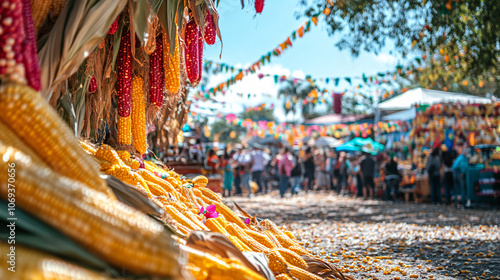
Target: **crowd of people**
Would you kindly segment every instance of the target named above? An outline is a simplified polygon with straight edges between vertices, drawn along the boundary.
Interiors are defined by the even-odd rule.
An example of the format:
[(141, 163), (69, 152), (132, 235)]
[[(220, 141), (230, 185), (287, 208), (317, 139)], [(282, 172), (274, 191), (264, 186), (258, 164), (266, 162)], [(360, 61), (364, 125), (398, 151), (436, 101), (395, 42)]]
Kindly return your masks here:
[(165, 158), (165, 162), (187, 158), (192, 161), (202, 162), (209, 173), (223, 175), (222, 190), (224, 196), (243, 195), (266, 194), (276, 189), (283, 198), (288, 191), (293, 195), (314, 190), (333, 191), (340, 195), (349, 195), (366, 199), (377, 197), (387, 200), (397, 201), (406, 194), (415, 190), (415, 175), (420, 174), (427, 174), (431, 191), (431, 202), (442, 203), (442, 190), (444, 186), (444, 199), (446, 203), (454, 202), (465, 204), (464, 176), (468, 163), (468, 152), (459, 154), (455, 151), (443, 151), (439, 146), (428, 153), (425, 166), (402, 167), (400, 160), (412, 157), (410, 153), (396, 150), (389, 152), (381, 152), (375, 156), (368, 152), (347, 153), (328, 148), (303, 147), (299, 150), (293, 150), (287, 147), (279, 149), (272, 147), (265, 147), (258, 144), (247, 146), (240, 144), (221, 150), (209, 149), (204, 152), (200, 142), (195, 142), (186, 149), (175, 148), (170, 158)]

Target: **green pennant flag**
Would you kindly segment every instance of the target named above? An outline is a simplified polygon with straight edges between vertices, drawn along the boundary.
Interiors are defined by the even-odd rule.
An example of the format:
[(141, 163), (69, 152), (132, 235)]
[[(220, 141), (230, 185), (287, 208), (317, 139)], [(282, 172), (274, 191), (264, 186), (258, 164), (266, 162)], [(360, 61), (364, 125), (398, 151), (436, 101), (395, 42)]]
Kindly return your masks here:
[(211, 90), (214, 96), (216, 94), (216, 90), (217, 89), (213, 88)]
[(276, 50), (273, 50), (272, 54), (275, 56), (278, 56), (278, 54)]
[(367, 83), (368, 80), (365, 74), (363, 72), (362, 76), (363, 82), (366, 83)]
[(268, 53), (266, 58), (268, 62), (270, 62), (271, 52)]
[(386, 76), (385, 75), (385, 73), (380, 72), (376, 74), (379, 76), (382, 77)]
[(338, 85), (340, 81), (340, 78), (335, 78), (335, 86), (339, 86)]
[(277, 83), (278, 83), (279, 76), (278, 75), (274, 75), (274, 82)]
[(262, 56), (260, 62), (261, 60), (262, 65), (266, 64), (265, 63), (265, 56)]
[(351, 78), (347, 77), (345, 79), (348, 83), (352, 85)]
[(309, 20), (306, 25), (305, 32), (310, 31), (311, 21), (312, 20)]
[(293, 31), (292, 34), (292, 39), (295, 40), (296, 38), (296, 31)]
[(415, 58), (416, 61), (420, 64), (421, 64), (421, 59), (419, 58)]
[(329, 78), (326, 78), (325, 81), (328, 85), (329, 82)]

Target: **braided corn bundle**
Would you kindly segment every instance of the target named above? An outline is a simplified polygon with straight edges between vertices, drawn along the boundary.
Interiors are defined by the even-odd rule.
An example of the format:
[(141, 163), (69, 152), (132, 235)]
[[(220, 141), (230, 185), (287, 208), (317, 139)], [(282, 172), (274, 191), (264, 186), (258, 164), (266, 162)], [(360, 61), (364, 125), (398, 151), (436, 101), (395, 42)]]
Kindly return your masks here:
[(115, 197), (111, 190), (99, 176), (99, 169), (97, 165), (86, 152), (82, 150), (78, 141), (71, 130), (55, 111), (40, 94), (28, 86), (13, 84), (0, 85), (0, 121), (7, 126), (49, 166), (63, 175), (81, 182), (92, 188), (105, 193), (111, 197)]
[(140, 212), (121, 203), (98, 191), (92, 189), (80, 182), (70, 179), (43, 166), (37, 165), (26, 155), (0, 143), (0, 155), (4, 160), (0, 162), (0, 196), (5, 199), (8, 197), (8, 170), (14, 163), (16, 171), (16, 204), (60, 231), (110, 264), (136, 274), (155, 276), (177, 276), (179, 269), (178, 263), (179, 253), (162, 226)]
[(156, 47), (154, 51), (150, 56), (149, 71), (149, 103), (158, 107), (161, 108), (163, 104), (163, 96), (165, 84), (164, 72), (163, 49), (163, 34), (160, 32), (156, 38)]
[(131, 98), (132, 76), (132, 58), (130, 36), (130, 30), (124, 30), (121, 38), (120, 45), (117, 57), (117, 87), (118, 109), (118, 115), (122, 117), (126, 117), (130, 116), (131, 112)]
[(199, 60), (199, 56), (200, 52), (199, 47), (200, 38), (199, 40), (200, 32), (199, 27), (192, 18), (186, 25), (185, 38), (185, 49), (184, 53), (185, 57), (186, 72), (189, 80), (193, 86), (196, 86), (200, 79), (201, 78)]

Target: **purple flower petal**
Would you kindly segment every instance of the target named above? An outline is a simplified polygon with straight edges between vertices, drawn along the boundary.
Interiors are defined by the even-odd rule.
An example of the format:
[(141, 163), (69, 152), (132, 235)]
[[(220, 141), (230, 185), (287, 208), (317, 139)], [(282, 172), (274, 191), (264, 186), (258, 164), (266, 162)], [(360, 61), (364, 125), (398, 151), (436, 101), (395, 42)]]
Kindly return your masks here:
[(245, 224), (249, 225), (251, 220), (249, 219), (251, 218), (246, 218), (245, 220)]
[(201, 209), (200, 210), (199, 214), (203, 214), (205, 210), (203, 206), (199, 208)]
[(211, 206), (207, 206), (207, 211), (210, 213), (212, 213), (216, 211), (216, 205), (209, 205)]
[(219, 214), (218, 212), (213, 212), (215, 213), (210, 213), (206, 215), (206, 218), (216, 218), (220, 215)]

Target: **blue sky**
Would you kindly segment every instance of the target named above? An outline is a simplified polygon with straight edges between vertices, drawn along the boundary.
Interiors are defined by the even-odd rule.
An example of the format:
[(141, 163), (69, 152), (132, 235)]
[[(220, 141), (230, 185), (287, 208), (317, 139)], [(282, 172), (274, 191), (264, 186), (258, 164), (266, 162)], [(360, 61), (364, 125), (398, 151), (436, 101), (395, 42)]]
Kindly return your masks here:
[[(204, 58), (215, 62), (224, 63), (240, 67), (247, 66), (256, 61), (264, 54), (275, 48), (306, 21), (306, 17), (297, 19), (295, 15), (303, 9), (297, 1), (287, 0), (267, 0), (262, 14), (256, 15), (253, 5), (247, 5), (242, 11), (240, 1), (221, 1), (218, 9), (220, 16), (219, 26), (222, 34), (223, 45), (222, 56), (219, 58), (221, 44), (218, 40), (215, 45), (205, 47)], [(386, 50), (377, 55), (370, 53), (362, 53), (356, 58), (352, 57), (348, 51), (339, 51), (334, 45), (338, 40), (340, 36), (329, 37), (326, 26), (321, 15), (317, 26), (311, 25), (311, 32), (307, 32), (304, 36), (293, 41), (293, 46), (289, 48), (279, 57), (272, 57), (271, 62), (264, 67), (261, 72), (270, 74), (291, 75), (297, 78), (304, 78), (307, 74), (315, 78), (321, 78), (343, 76), (360, 76), (364, 73), (370, 75), (383, 71), (394, 70), (399, 58), (392, 55)], [(195, 111), (203, 113), (202, 107), (214, 107), (226, 113), (232, 112), (236, 113), (242, 110), (246, 106), (254, 106), (263, 102), (276, 104), (276, 116), (281, 120), (297, 119), (298, 116), (285, 116), (282, 107), (282, 101), (276, 99), (276, 93), (280, 86), (275, 84), (272, 77), (265, 78), (261, 80), (254, 75), (245, 78), (231, 87), (226, 96), (218, 95), (216, 100), (227, 103), (225, 107), (207, 102), (198, 102), (199, 108), (191, 108)], [(228, 79), (232, 75), (228, 73), (210, 77), (208, 86), (212, 87)], [(336, 88), (330, 83), (327, 88), (338, 91), (346, 90), (347, 83), (342, 83)], [(235, 93), (252, 93), (258, 95), (250, 99), (238, 97)]]

